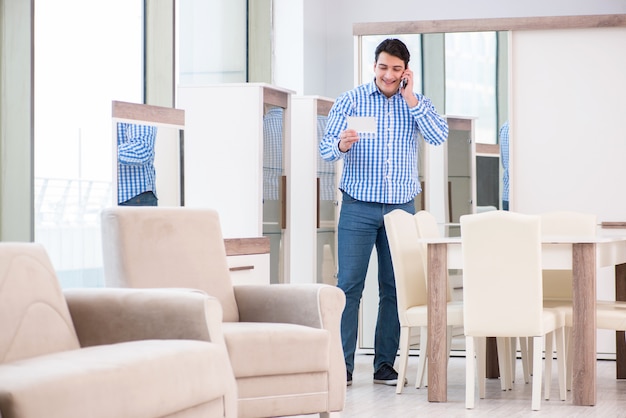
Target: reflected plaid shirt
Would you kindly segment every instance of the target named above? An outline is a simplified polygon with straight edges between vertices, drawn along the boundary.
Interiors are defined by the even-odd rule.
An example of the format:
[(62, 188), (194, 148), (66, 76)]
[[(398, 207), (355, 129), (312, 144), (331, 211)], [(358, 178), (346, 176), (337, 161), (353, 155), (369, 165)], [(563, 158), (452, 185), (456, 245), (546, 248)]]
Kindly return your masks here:
[(501, 126), (499, 133), (500, 142), (501, 162), (503, 169), (503, 184), (502, 201), (509, 201), (509, 122), (507, 121)]
[(121, 203), (142, 193), (148, 191), (152, 191), (156, 194), (154, 159), (154, 147), (156, 136), (157, 128), (153, 126), (149, 126), (124, 123), (117, 123), (117, 129), (118, 151), (118, 203)]
[[(389, 98), (380, 92), (375, 83), (371, 82), (357, 87), (339, 96), (331, 109), (325, 134), (319, 148), (321, 157), (327, 161), (334, 161), (344, 157), (344, 167), (339, 188), (357, 200), (389, 204), (400, 204), (408, 202), (421, 192), (421, 188), (418, 175), (418, 142), (420, 132), (427, 143), (440, 146), (448, 137), (448, 126), (446, 120), (437, 113), (430, 99), (416, 93), (419, 104), (415, 107), (410, 109), (400, 92)], [(377, 133), (359, 133), (360, 138), (347, 153), (342, 153), (338, 148), (340, 133), (347, 128), (347, 116), (367, 116), (376, 118), (377, 126)]]

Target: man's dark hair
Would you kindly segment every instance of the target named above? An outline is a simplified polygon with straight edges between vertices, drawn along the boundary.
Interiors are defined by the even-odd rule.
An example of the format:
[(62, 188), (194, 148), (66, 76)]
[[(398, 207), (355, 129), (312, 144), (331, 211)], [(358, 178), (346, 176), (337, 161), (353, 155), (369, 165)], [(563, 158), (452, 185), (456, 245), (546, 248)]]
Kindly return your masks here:
[(381, 52), (385, 52), (391, 55), (401, 59), (405, 62), (405, 68), (408, 64), (410, 59), (410, 54), (408, 49), (404, 43), (401, 40), (389, 38), (381, 42), (377, 47), (375, 51), (375, 62), (377, 62)]

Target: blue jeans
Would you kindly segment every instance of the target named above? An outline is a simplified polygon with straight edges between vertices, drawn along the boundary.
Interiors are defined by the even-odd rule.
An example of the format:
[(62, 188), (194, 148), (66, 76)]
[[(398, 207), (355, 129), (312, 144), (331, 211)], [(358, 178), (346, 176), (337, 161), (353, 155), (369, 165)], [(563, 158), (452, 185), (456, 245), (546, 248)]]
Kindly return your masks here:
[(158, 199), (152, 191), (148, 191), (140, 194), (126, 201), (118, 204), (121, 206), (158, 206)]
[(347, 370), (352, 373), (354, 369), (354, 361), (357, 339), (359, 308), (372, 249), (376, 246), (378, 261), (379, 302), (374, 345), (375, 352), (374, 361), (375, 372), (384, 364), (393, 365), (398, 350), (400, 329), (397, 306), (395, 280), (386, 232), (384, 225), (384, 215), (395, 209), (401, 209), (413, 214), (415, 213), (414, 201), (396, 205), (365, 202), (354, 199), (344, 192), (338, 227), (338, 285), (346, 294), (346, 303), (341, 320), (341, 336)]

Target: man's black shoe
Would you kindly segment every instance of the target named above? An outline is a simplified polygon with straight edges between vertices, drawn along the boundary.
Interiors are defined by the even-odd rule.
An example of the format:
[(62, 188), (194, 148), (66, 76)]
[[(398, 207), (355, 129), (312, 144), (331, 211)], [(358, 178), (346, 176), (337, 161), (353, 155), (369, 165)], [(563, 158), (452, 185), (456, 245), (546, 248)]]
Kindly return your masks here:
[[(396, 386), (398, 381), (398, 373), (394, 370), (392, 366), (388, 364), (383, 364), (374, 374), (374, 378), (373, 382), (377, 384), (383, 384), (392, 386)], [(407, 383), (406, 378), (404, 384), (405, 386)]]

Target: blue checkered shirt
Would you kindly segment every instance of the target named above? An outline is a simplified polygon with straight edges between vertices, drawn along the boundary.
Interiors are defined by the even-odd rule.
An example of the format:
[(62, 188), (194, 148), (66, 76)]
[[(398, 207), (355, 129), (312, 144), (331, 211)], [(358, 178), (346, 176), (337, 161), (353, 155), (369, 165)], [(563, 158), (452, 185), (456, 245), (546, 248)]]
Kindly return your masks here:
[(123, 202), (149, 190), (156, 194), (154, 159), (155, 154), (154, 150), (157, 128), (153, 126), (149, 126), (125, 123), (117, 123), (118, 159), (118, 204)]
[[(371, 82), (357, 87), (339, 96), (331, 109), (325, 134), (320, 144), (319, 150), (322, 158), (327, 161), (333, 161), (344, 158), (344, 166), (339, 188), (354, 198), (363, 201), (390, 204), (400, 204), (408, 202), (421, 192), (417, 166), (420, 132), (427, 143), (440, 146), (448, 137), (448, 126), (446, 120), (437, 113), (430, 99), (416, 93), (418, 105), (411, 109), (399, 92), (389, 98), (380, 92), (375, 83)], [(359, 141), (353, 144), (348, 153), (342, 153), (338, 147), (340, 133), (347, 128), (347, 116), (367, 116), (376, 118), (377, 126), (377, 133), (359, 133)]]

